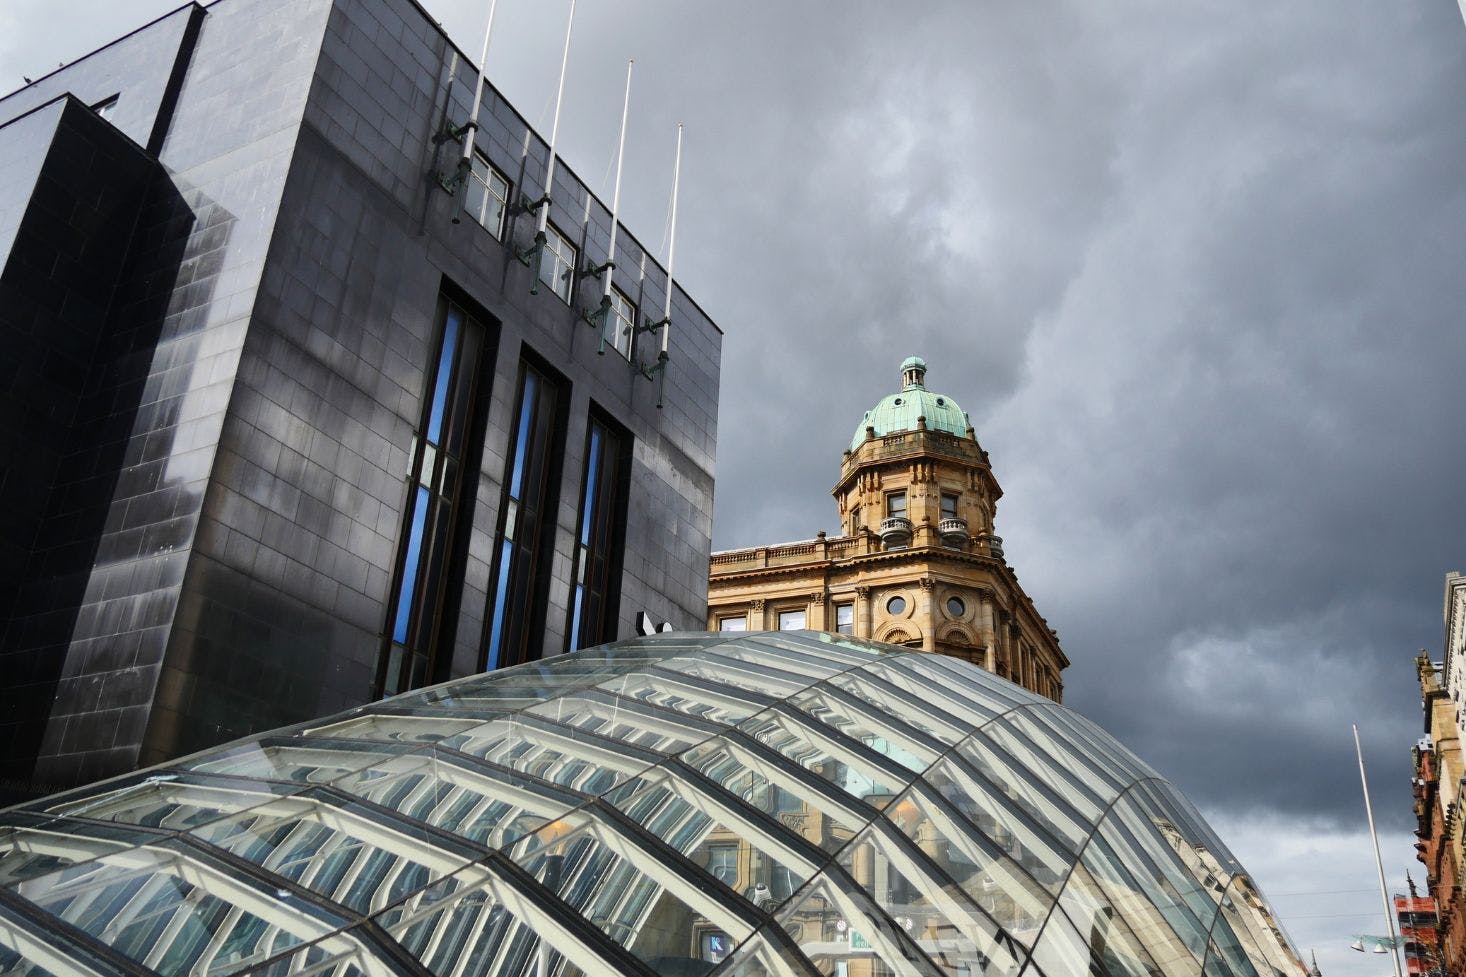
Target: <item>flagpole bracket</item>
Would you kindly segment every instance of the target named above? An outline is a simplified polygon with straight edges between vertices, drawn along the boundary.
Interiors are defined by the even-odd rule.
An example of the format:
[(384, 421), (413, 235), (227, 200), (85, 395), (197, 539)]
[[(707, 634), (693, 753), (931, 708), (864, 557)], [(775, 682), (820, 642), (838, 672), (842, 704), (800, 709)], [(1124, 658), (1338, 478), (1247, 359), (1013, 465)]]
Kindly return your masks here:
[(660, 411), (663, 407), (666, 371), (669, 360), (669, 355), (666, 349), (658, 352), (657, 362), (650, 366), (638, 362), (634, 367), (640, 375), (649, 381), (655, 380), (658, 385), (658, 393), (656, 406)]
[(536, 235), (532, 244), (525, 248), (516, 250), (515, 254), (518, 260), (534, 272), (530, 294), (538, 294), (538, 286), (541, 280), (537, 271), (541, 256), (547, 243), (547, 234), (543, 231), (537, 231)]
[(654, 333), (666, 327), (670, 324), (670, 315), (650, 324), (641, 324), (634, 327), (633, 335), (639, 335), (643, 333)]
[(537, 212), (541, 207), (548, 206), (552, 200), (550, 194), (547, 190), (541, 197), (533, 200), (521, 195), (519, 202), (510, 208), (509, 213), (511, 217), (516, 217), (521, 214)]
[(606, 271), (615, 269), (616, 265), (614, 260), (608, 260), (599, 265), (587, 265), (582, 272), (583, 276), (599, 280)]

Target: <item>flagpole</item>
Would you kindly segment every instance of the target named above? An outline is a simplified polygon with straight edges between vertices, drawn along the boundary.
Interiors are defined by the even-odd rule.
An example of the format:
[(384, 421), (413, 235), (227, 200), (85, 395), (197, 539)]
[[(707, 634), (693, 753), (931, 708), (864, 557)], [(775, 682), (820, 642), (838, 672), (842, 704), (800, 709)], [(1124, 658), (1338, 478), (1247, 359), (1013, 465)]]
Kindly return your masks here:
[(611, 212), (610, 241), (607, 256), (607, 267), (603, 287), (603, 296), (609, 298), (611, 293), (617, 238), (619, 203), (624, 155), (624, 150), (629, 110), (629, 97), (634, 59), (628, 59), (624, 98), (616, 163), (616, 171)]
[[(562, 56), (549, 144), (549, 154), (544, 185), (544, 192), (547, 198), (552, 192), (552, 187), (556, 156), (556, 146), (570, 42), (575, 10), (575, 0), (570, 0), (569, 14)], [(549, 213), (549, 204), (547, 199), (540, 208), (536, 230), (539, 237), (545, 235)]]
[(683, 124), (679, 122), (677, 126), (677, 138), (672, 191), (669, 243), (667, 263), (666, 291), (664, 301), (664, 322), (661, 339), (661, 353), (664, 358), (668, 354), (670, 326), (670, 309), (673, 287), (673, 263), (675, 255), (675, 243), (678, 195), (680, 176), (680, 163), (682, 151)]
[(463, 137), (461, 162), (460, 166), (463, 172), (467, 173), (471, 167), (474, 148), (478, 117), (481, 107), (486, 71), (486, 63), (490, 42), (497, 0), (490, 1), (478, 69), (477, 78), (471, 110)]
[(1388, 895), (1376, 829), (1372, 813), (1372, 809), (1357, 725), (1353, 724), (1352, 728), (1356, 749), (1366, 812), (1377, 867), (1381, 897), (1391, 943), (1391, 954), (1396, 977), (1403, 977), (1400, 964), (1400, 957), (1394, 916)]

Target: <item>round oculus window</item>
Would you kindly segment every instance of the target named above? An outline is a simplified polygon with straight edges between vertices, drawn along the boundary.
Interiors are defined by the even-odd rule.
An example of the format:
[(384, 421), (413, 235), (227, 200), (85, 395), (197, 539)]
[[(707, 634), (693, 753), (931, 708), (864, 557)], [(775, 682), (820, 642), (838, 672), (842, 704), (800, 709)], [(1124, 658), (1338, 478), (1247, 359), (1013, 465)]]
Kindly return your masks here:
[(936, 399), (936, 405), (939, 407), (945, 407), (945, 401), (941, 396)]
[(947, 610), (950, 615), (955, 618), (961, 618), (965, 612), (965, 604), (959, 597), (949, 597), (946, 603)]
[(893, 596), (887, 601), (886, 606), (887, 611), (892, 614), (901, 614), (905, 612), (907, 603), (904, 597), (900, 596)]
[(898, 397), (893, 400), (893, 404), (898, 406), (903, 404), (903, 398)]

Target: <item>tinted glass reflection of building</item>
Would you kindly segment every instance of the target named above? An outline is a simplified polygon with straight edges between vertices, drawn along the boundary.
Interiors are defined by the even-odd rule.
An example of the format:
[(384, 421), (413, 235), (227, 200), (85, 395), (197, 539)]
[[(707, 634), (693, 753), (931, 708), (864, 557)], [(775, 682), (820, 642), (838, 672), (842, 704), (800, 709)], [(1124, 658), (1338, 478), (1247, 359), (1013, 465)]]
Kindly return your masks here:
[[(464, 974), (791, 975), (1231, 975), (1269, 977), (1303, 970), (1257, 889), (1191, 806), (1149, 767), (1080, 716), (964, 662), (806, 631), (795, 635), (664, 634), (471, 678), (250, 740), (0, 814), (0, 967), (13, 974), (127, 973), (138, 964), (163, 973)], [(913, 704), (910, 687), (940, 690)]]
[(0, 99), (0, 170), (18, 175), (0, 190), (0, 334), (10, 358), (0, 380), (0, 461), (28, 478), (3, 480), (0, 513), (0, 781), (40, 793), (422, 685), (628, 635), (638, 609), (685, 627), (704, 617), (721, 334), (694, 302), (674, 287), (663, 407), (637, 367), (655, 356), (634, 331), (639, 309), (660, 308), (666, 273), (624, 227), (618, 234), (614, 316), (589, 324), (603, 285), (584, 273), (606, 259), (612, 217), (562, 160), (549, 195), (555, 248), (523, 259), (537, 216), (517, 204), (542, 197), (547, 145), (491, 87), (484, 90), (474, 156), (461, 189), (449, 195), (458, 142), (435, 140), (442, 122), (465, 122), (476, 77), (467, 59), (411, 0), (224, 0), (184, 7)]

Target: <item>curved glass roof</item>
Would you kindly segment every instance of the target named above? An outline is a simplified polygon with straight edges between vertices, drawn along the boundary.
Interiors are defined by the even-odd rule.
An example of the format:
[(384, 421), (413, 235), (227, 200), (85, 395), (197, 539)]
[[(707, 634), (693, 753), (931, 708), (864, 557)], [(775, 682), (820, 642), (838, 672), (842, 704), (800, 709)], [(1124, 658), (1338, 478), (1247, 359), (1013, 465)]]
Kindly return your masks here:
[(1258, 890), (1188, 802), (1148, 766), (1083, 717), (959, 660), (821, 633), (661, 634), (457, 681), (245, 741), (0, 813), (0, 974), (415, 975), (818, 975), (864, 976), (1297, 975), (1304, 970)]

